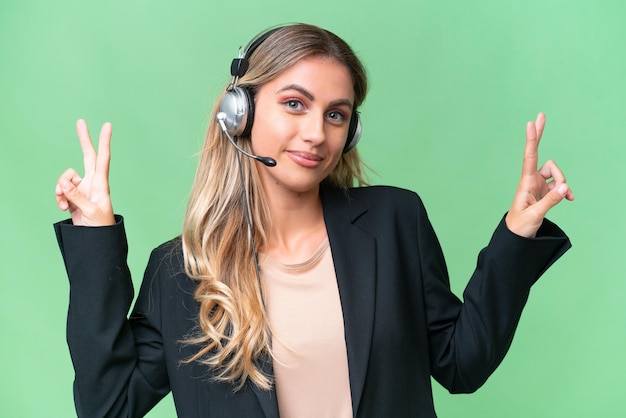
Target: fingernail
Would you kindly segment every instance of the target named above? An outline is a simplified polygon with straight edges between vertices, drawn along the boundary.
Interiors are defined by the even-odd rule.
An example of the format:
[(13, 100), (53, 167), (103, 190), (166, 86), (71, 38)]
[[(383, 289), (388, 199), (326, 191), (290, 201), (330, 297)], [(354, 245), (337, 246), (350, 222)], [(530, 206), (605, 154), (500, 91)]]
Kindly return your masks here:
[(65, 180), (61, 181), (61, 187), (63, 190), (64, 191), (69, 191), (71, 187), (71, 183), (69, 181)]
[(559, 184), (561, 185), (557, 186), (557, 191), (560, 195), (564, 196), (567, 194), (568, 188), (566, 184)]

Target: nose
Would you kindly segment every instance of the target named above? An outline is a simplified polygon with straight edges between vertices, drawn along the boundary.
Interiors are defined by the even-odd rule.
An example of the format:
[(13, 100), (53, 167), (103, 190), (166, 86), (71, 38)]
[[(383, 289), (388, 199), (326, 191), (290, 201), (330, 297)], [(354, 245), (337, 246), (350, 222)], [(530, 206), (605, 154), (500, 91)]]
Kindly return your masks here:
[(301, 137), (304, 141), (313, 145), (318, 145), (324, 142), (326, 138), (324, 115), (316, 112), (310, 112), (303, 118), (301, 128)]

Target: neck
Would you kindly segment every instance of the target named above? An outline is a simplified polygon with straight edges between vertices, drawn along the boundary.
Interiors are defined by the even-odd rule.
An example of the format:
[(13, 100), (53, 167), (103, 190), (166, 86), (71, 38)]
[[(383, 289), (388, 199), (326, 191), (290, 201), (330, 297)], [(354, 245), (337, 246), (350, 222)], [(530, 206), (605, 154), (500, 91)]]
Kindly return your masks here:
[(288, 193), (267, 195), (272, 221), (268, 242), (262, 251), (271, 257), (287, 263), (293, 263), (306, 260), (319, 246), (326, 236), (326, 230), (323, 215), (323, 210), (319, 193), (319, 189), (317, 189), (304, 193)]

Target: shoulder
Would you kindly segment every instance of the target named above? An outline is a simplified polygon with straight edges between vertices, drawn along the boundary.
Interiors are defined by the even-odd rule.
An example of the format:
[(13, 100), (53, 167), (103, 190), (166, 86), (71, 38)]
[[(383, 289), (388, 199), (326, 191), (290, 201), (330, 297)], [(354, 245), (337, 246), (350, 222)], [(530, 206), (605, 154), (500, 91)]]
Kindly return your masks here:
[(342, 210), (342, 208), (361, 209), (364, 211), (383, 212), (409, 211), (412, 212), (416, 209), (423, 210), (423, 205), (422, 200), (416, 192), (401, 188), (390, 186), (368, 186), (344, 189), (328, 188), (323, 190), (323, 199), (325, 206)]
[(153, 249), (152, 253), (155, 254), (160, 258), (172, 258), (174, 257), (182, 259), (182, 240), (180, 236), (178, 236), (161, 244)]
[(181, 275), (186, 276), (184, 269), (184, 261), (182, 247), (182, 241), (180, 237), (177, 237), (163, 243), (152, 250), (148, 264), (146, 273), (150, 272), (163, 278), (169, 278)]
[(185, 270), (181, 238), (177, 237), (162, 244), (152, 250), (144, 275), (137, 305), (146, 312), (151, 312), (153, 303), (158, 299), (163, 299), (162, 303), (171, 306), (189, 305), (192, 300), (188, 300), (194, 293), (197, 283), (186, 274)]
[(390, 186), (380, 185), (382, 186), (370, 186), (347, 189), (348, 196), (360, 200), (369, 204), (390, 205), (415, 204), (417, 201), (421, 203), (421, 199), (416, 192), (406, 189)]
[(400, 188), (388, 186), (369, 186), (365, 187), (342, 189), (324, 189), (322, 196), (327, 221), (334, 220), (338, 221), (342, 220), (361, 225), (365, 228), (390, 228), (397, 224), (402, 224), (407, 227), (416, 222), (427, 219), (427, 215), (420, 197), (415, 192)]
[(194, 295), (197, 283), (185, 273), (182, 249), (182, 243), (180, 238), (175, 238), (160, 245), (152, 250), (141, 284), (141, 288), (132, 315), (136, 319), (145, 317), (158, 324), (164, 339), (170, 342), (179, 340), (183, 338), (183, 333), (192, 328), (189, 319), (195, 317), (197, 306), (195, 302)]

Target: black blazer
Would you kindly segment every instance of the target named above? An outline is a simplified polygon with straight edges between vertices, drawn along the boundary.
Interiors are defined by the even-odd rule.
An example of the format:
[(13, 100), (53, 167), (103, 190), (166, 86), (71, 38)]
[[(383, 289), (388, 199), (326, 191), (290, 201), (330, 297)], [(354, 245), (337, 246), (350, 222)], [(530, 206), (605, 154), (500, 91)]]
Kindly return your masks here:
[[(526, 239), (509, 232), (502, 220), (487, 247), (480, 252), (476, 269), (464, 293), (464, 304), (451, 292), (443, 254), (419, 197), (413, 192), (387, 187), (369, 187), (346, 190), (323, 189), (321, 193), (325, 218), (343, 310), (353, 410), (357, 417), (434, 417), (430, 375), (451, 392), (471, 392), (479, 388), (500, 363), (508, 349), (531, 287), (543, 272), (571, 246), (568, 239), (558, 227), (545, 219), (536, 239)], [(275, 391), (262, 391), (250, 382), (235, 394), (229, 385), (213, 382), (205, 365), (180, 363), (197, 349), (180, 343), (196, 324), (198, 308), (193, 296), (196, 283), (184, 274), (180, 239), (169, 241), (152, 252), (133, 312), (126, 318), (134, 294), (126, 261), (127, 245), (121, 217), (115, 226), (97, 228), (75, 227), (66, 222), (54, 225), (70, 281), (70, 303), (67, 327), (68, 342), (76, 374), (74, 390), (78, 416), (142, 416), (171, 390), (179, 417), (278, 417)], [(271, 374), (271, 361), (262, 361), (262, 367)]]

